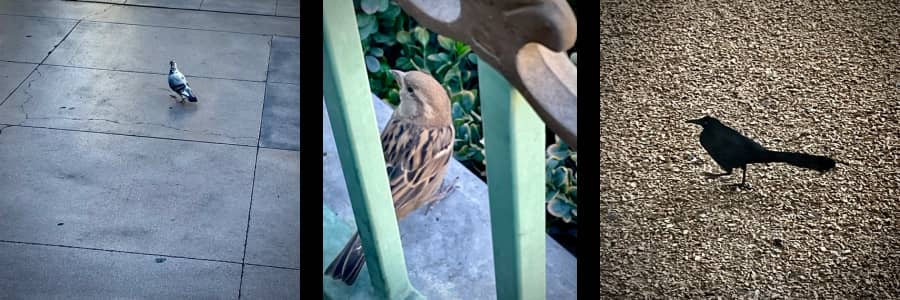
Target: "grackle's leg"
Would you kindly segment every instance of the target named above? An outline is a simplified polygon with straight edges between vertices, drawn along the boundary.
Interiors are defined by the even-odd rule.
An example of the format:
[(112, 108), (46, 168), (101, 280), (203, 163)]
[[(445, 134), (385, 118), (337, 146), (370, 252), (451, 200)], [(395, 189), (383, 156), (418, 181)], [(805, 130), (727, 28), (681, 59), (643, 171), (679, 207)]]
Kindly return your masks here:
[(746, 184), (746, 175), (747, 167), (746, 165), (741, 167), (743, 171), (743, 173), (742, 180), (740, 184), (732, 184), (732, 186), (735, 186), (739, 188), (743, 188), (752, 189), (752, 187), (748, 184)]

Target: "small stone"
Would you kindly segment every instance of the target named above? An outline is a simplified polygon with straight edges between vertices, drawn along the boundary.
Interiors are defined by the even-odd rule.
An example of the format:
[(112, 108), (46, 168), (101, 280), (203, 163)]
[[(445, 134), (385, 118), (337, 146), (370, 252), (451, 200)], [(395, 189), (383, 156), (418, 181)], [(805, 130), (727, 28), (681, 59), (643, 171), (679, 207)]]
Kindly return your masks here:
[(156, 258), (155, 261), (157, 263), (162, 263), (166, 261), (166, 258)]

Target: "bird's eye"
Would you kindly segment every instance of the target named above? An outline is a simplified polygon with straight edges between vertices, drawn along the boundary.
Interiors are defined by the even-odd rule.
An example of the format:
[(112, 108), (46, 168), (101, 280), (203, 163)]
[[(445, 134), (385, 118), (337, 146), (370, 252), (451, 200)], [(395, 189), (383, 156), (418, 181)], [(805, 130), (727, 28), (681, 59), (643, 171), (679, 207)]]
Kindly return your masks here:
[(411, 93), (413, 92), (412, 88), (408, 86), (407, 89), (406, 87), (407, 92)]

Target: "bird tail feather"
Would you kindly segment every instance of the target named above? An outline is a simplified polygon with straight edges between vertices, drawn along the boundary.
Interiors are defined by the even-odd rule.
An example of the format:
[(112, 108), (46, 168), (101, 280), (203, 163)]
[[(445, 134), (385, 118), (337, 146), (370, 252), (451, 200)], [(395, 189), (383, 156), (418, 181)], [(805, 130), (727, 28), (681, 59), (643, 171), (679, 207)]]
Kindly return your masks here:
[(815, 170), (823, 173), (830, 170), (835, 167), (836, 161), (828, 157), (824, 156), (792, 152), (770, 151), (769, 159), (762, 162), (781, 162), (803, 168)]
[(342, 281), (348, 285), (353, 285), (365, 263), (365, 254), (362, 249), (359, 233), (357, 232), (345, 246), (335, 259), (331, 263), (326, 270), (325, 274)]
[(195, 96), (190, 88), (186, 88), (184, 92), (185, 96), (187, 97), (189, 102), (197, 102), (198, 100), (199, 99)]

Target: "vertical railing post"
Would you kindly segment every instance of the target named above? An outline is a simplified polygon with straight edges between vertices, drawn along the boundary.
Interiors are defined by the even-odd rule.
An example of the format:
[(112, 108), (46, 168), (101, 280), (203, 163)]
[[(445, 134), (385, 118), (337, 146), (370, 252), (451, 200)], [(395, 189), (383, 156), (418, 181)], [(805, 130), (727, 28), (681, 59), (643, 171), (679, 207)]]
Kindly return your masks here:
[(544, 124), (525, 99), (505, 80), (503, 76), (484, 61), (478, 63), (479, 84), (484, 133), (487, 166), (496, 285), (498, 299), (542, 299), (546, 297), (545, 218), (544, 197), (545, 191)]
[[(404, 299), (417, 296), (409, 281), (385, 166), (384, 159), (374, 112), (352, 0), (323, 0), (323, 89), (325, 100), (356, 222), (366, 254), (366, 260), (373, 287), (380, 298), (393, 299)], [(322, 235), (328, 237), (328, 231)]]

